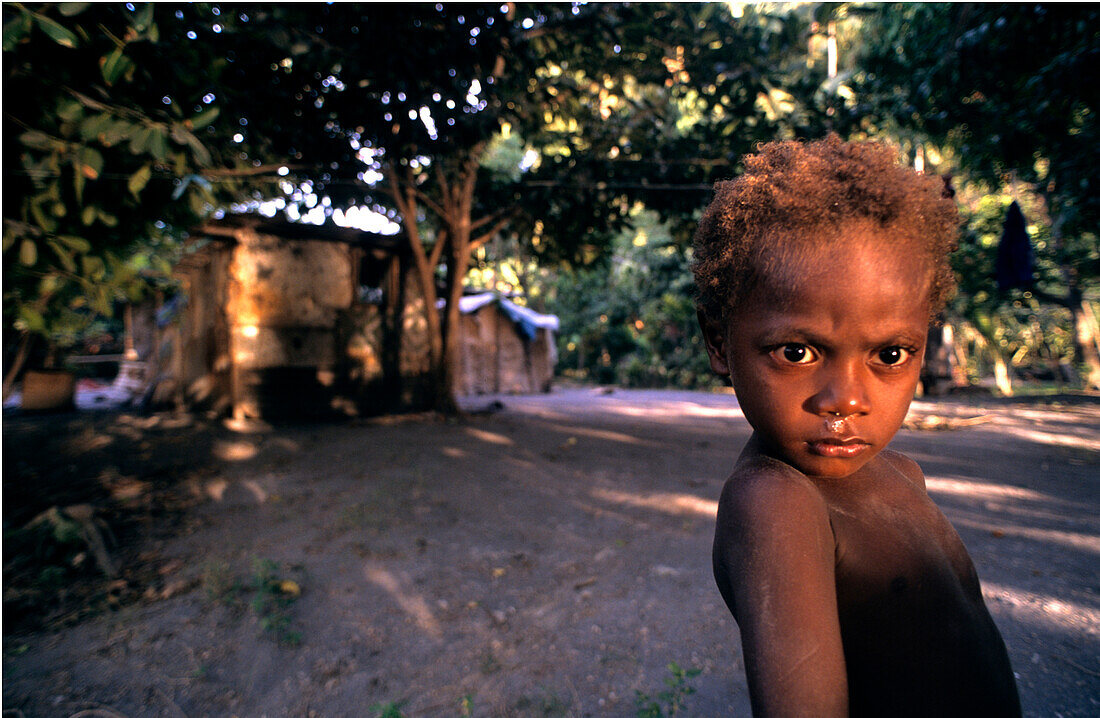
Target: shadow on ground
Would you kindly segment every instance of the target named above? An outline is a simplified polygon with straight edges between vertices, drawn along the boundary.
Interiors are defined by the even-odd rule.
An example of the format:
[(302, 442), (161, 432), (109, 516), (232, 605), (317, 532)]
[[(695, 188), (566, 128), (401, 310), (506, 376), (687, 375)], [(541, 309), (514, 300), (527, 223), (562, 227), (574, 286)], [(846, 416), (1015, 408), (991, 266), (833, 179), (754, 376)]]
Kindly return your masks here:
[[(131, 466), (112, 453), (85, 456), (87, 467), (74, 473), (59, 455), (34, 457), (5, 421), (5, 512), (9, 506), (9, 460), (97, 478), (105, 469), (175, 491), (170, 531), (133, 533), (132, 559), (156, 566), (135, 579), (134, 600), (100, 605), (97, 614), (59, 632), (23, 631), (5, 635), (4, 705), (34, 717), (106, 707), (124, 715), (373, 715), (395, 707), (405, 716), (637, 715), (654, 706), (695, 716), (749, 714), (736, 627), (712, 585), (709, 558), (713, 517), (721, 484), (750, 431), (731, 395), (575, 389), (534, 397), (500, 397), (504, 410), (454, 423), (428, 417), (232, 434), (220, 426), (181, 427), (149, 445), (153, 454)], [(1027, 715), (1087, 716), (1100, 712), (1100, 614), (1095, 566), (1100, 547), (1100, 402), (1051, 403), (917, 403), (915, 414), (989, 418), (954, 431), (901, 431), (895, 445), (922, 463), (931, 491), (970, 549), (1018, 673)], [(60, 425), (55, 442), (86, 435), (79, 425)], [(147, 431), (124, 451), (141, 451)], [(114, 501), (76, 492), (77, 501)]]

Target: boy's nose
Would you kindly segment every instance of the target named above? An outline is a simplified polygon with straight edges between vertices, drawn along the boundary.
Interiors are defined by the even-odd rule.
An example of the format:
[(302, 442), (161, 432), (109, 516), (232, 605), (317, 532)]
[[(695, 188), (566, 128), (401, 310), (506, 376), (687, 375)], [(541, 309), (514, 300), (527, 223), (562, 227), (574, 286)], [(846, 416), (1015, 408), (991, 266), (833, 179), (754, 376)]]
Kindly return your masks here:
[(839, 368), (830, 374), (827, 381), (821, 389), (810, 401), (809, 411), (822, 416), (838, 416), (843, 417), (869, 413), (870, 403), (864, 387), (858, 376), (858, 369)]

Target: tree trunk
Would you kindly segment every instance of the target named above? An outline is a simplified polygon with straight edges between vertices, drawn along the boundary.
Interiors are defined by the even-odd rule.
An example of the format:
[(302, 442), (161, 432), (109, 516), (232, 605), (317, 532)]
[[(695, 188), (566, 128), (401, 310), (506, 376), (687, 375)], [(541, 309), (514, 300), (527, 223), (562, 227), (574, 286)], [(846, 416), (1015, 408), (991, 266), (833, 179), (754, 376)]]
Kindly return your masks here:
[(1083, 387), (1090, 390), (1100, 390), (1100, 332), (1092, 305), (1083, 297), (1079, 287), (1072, 287), (1070, 300), (1073, 323), (1075, 350), (1079, 363), (1083, 365)]
[[(502, 215), (487, 216), (474, 221), (472, 217), (473, 199), (480, 159), (484, 146), (474, 148), (449, 179), (440, 165), (435, 166), (439, 197), (438, 203), (419, 191), (417, 179), (409, 168), (405, 168), (403, 179), (393, 164), (387, 166), (386, 173), (390, 183), (389, 190), (401, 214), (416, 266), (416, 275), (425, 299), (425, 317), (428, 325), (433, 407), (448, 416), (459, 412), (456, 396), (460, 358), (460, 302), (465, 276), (471, 260), (471, 253), (497, 234), (506, 222)], [(429, 253), (423, 242), (416, 224), (419, 200), (439, 217), (441, 227)], [(434, 275), (445, 248), (449, 248), (443, 313), (438, 306), (438, 294), (434, 281)], [(484, 232), (475, 237), (475, 231)]]
[(1001, 354), (995, 347), (991, 347), (991, 353), (994, 363), (994, 378), (999, 391), (1005, 396), (1010, 397), (1014, 394), (1008, 365)]
[(1075, 355), (1076, 362), (1084, 368), (1083, 380), (1084, 388), (1094, 390), (1100, 390), (1100, 330), (1092, 307), (1083, 296), (1080, 286), (1078, 269), (1066, 261), (1063, 254), (1064, 244), (1062, 229), (1064, 218), (1053, 197), (1043, 192), (1048, 211), (1052, 217), (1052, 240), (1059, 257), (1060, 270), (1067, 287), (1067, 298), (1059, 303), (1071, 310)]
[(1013, 396), (1013, 389), (1010, 368), (1001, 351), (992, 318), (987, 315), (980, 314), (974, 317), (974, 327), (977, 331), (976, 337), (980, 338), (982, 346), (993, 362), (994, 367), (994, 380), (999, 391), (1005, 396)]
[(928, 331), (924, 364), (921, 373), (921, 383), (924, 395), (929, 396), (941, 396), (948, 393), (954, 382), (954, 373), (953, 369), (954, 351), (953, 331), (950, 325), (931, 326)]

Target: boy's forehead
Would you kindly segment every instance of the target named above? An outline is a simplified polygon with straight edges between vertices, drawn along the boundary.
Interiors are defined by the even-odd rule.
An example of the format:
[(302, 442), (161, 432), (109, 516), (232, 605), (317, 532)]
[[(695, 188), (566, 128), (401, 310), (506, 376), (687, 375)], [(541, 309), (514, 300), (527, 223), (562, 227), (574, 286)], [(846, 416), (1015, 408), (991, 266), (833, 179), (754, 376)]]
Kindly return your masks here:
[(791, 300), (811, 282), (816, 286), (832, 284), (842, 285), (853, 276), (908, 288), (917, 303), (927, 299), (934, 267), (925, 247), (917, 240), (872, 224), (855, 222), (839, 227), (779, 232), (761, 242), (753, 260), (754, 288), (766, 292), (769, 301)]

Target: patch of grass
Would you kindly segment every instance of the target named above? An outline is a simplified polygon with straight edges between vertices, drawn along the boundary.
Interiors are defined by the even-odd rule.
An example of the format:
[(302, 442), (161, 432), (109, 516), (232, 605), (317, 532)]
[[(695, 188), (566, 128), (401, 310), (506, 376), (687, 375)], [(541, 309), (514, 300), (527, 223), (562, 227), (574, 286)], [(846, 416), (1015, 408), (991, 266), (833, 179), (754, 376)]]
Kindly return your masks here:
[(240, 580), (234, 576), (228, 563), (221, 561), (209, 561), (203, 565), (200, 577), (200, 583), (208, 599), (214, 602), (229, 606), (239, 605), (241, 594), (244, 588)]
[(359, 529), (380, 529), (384, 527), (385, 521), (385, 513), (379, 505), (373, 502), (356, 502), (341, 509), (337, 522), (338, 527), (346, 530)]
[(479, 670), (484, 675), (490, 675), (499, 672), (503, 666), (490, 649), (483, 655), (479, 664)]
[(369, 707), (369, 710), (375, 718), (404, 718), (404, 714), (400, 711), (405, 702), (385, 702), (387, 703), (375, 704)]
[(540, 695), (535, 697), (523, 696), (516, 703), (516, 709), (527, 713), (550, 718), (562, 718), (570, 714), (570, 704), (551, 690), (543, 689)]
[[(97, 611), (104, 606), (108, 583), (115, 576), (108, 576), (97, 561), (80, 523), (55, 506), (40, 514), (20, 528), (5, 527), (3, 534), (3, 612), (7, 630), (12, 626), (36, 627), (43, 623), (48, 624), (59, 617)], [(111, 538), (109, 532), (100, 538)], [(73, 609), (83, 602), (85, 606)]]
[(684, 669), (675, 662), (671, 662), (668, 666), (670, 674), (665, 680), (666, 690), (659, 692), (654, 698), (640, 691), (635, 692), (636, 714), (638, 718), (666, 718), (676, 715), (683, 707), (687, 697), (694, 693), (696, 689), (688, 682), (699, 674), (701, 669)]
[(267, 559), (256, 559), (253, 563), (251, 585), (254, 595), (250, 605), (258, 617), (261, 627), (265, 633), (271, 635), (279, 644), (292, 647), (301, 644), (302, 634), (294, 629), (290, 609), (301, 594), (300, 582), (283, 576), (278, 562)]

